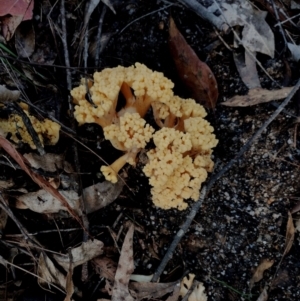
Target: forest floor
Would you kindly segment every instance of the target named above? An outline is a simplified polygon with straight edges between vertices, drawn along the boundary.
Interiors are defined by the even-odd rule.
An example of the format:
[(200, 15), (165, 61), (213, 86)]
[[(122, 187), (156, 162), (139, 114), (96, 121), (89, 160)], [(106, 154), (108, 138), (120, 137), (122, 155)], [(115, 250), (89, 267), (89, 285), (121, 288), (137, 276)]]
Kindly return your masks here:
[[(60, 1), (35, 1), (32, 19), (22, 21), (10, 39), (3, 33), (0, 51), (1, 84), (21, 92), (20, 100), (29, 103), (30, 113), (40, 118), (54, 118), (63, 125), (57, 145), (45, 146), (45, 153), (59, 156), (52, 161), (53, 169), (44, 171), (42, 162), (34, 170), (57, 189), (78, 191), (105, 181), (100, 169), (104, 160), (110, 163), (120, 155), (104, 138), (102, 128), (95, 124), (85, 124), (79, 127), (70, 112), (70, 89), (79, 85), (81, 78), (90, 78), (94, 72), (120, 65), (127, 67), (139, 62), (153, 70), (161, 72), (175, 84), (174, 93), (185, 99), (191, 96), (181, 81), (169, 48), (169, 17), (173, 18), (179, 30), (201, 60), (211, 68), (218, 84), (219, 96), (214, 109), (207, 109), (209, 121), (219, 142), (213, 151), (214, 171), (208, 175), (207, 183), (238, 155), (237, 160), (215, 181), (205, 197), (199, 210), (160, 275), (158, 283), (173, 283), (172, 288), (164, 294), (149, 293), (144, 300), (174, 300), (176, 283), (189, 273), (195, 274), (195, 279), (203, 284), (208, 300), (214, 301), (233, 300), (300, 300), (300, 222), (295, 207), (300, 199), (299, 163), (300, 155), (299, 113), (300, 93), (296, 95), (243, 153), (239, 153), (242, 148), (257, 132), (277, 109), (282, 99), (245, 107), (221, 105), (236, 95), (245, 95), (248, 91), (246, 80), (241, 77), (234, 58), (234, 34), (229, 30), (226, 34), (178, 1), (115, 0), (101, 2), (92, 10), (85, 32), (83, 27), (87, 14), (85, 6), (85, 1), (65, 1), (63, 12)], [(109, 205), (83, 216), (83, 222), (90, 236), (103, 243), (101, 256), (87, 255), (80, 249), (80, 256), (89, 256), (73, 269), (68, 256), (84, 242), (91, 241), (91, 249), (96, 247), (78, 222), (65, 211), (50, 213), (45, 209), (39, 212), (23, 208), (18, 201), (19, 197), (39, 190), (39, 186), (10, 156), (3, 147), (0, 154), (0, 186), (1, 192), (0, 225), (0, 300), (111, 300), (114, 275), (107, 276), (114, 268), (103, 268), (103, 264), (119, 266), (131, 257), (119, 258), (127, 231), (134, 225), (133, 250), (134, 274), (151, 276), (156, 272), (181, 225), (185, 223), (194, 202), (189, 200), (188, 209), (181, 211), (174, 209), (164, 210), (153, 205), (147, 177), (142, 172), (143, 164), (147, 159), (145, 152), (141, 152), (136, 167), (125, 165), (118, 185), (98, 186), (108, 198)], [(275, 37), (274, 56), (258, 53), (257, 58), (266, 72), (258, 66), (257, 76), (263, 89), (273, 90), (295, 85), (300, 76), (298, 66), (287, 49), (275, 16), (269, 12), (266, 21)], [(0, 116), (3, 120), (17, 109), (1, 99)], [(25, 143), (19, 143), (17, 151), (27, 157), (38, 153)], [(299, 27), (283, 28), (289, 43), (299, 35)], [(69, 269), (64, 270), (55, 256), (66, 254)], [(137, 297), (129, 290), (128, 300), (141, 300), (141, 287), (136, 289)], [(285, 3), (285, 14), (298, 13)], [(66, 68), (66, 48), (68, 49), (71, 69)], [(253, 1), (263, 12), (265, 1)], [(198, 1), (209, 7), (211, 1)], [(89, 50), (84, 54), (85, 39)], [(68, 44), (62, 42), (65, 33)], [(96, 52), (101, 45), (98, 61)], [(37, 196), (33, 201), (44, 202)], [(37, 276), (48, 279), (43, 282)], [(65, 17), (66, 31), (62, 21)], [(115, 13), (106, 4), (112, 5)]]

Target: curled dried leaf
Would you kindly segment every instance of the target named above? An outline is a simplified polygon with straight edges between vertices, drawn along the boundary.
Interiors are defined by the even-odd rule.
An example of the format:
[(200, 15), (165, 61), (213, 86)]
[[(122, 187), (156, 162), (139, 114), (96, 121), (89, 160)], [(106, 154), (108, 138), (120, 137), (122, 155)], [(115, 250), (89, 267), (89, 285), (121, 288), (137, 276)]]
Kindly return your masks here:
[(170, 17), (169, 38), (169, 47), (179, 75), (183, 82), (190, 91), (194, 99), (205, 107), (208, 108), (215, 108), (218, 96), (218, 86), (214, 75), (208, 65), (200, 60), (194, 51), (186, 41), (182, 35), (178, 30), (173, 19)]
[(263, 274), (265, 270), (269, 269), (274, 264), (274, 260), (267, 259), (263, 259), (260, 263), (256, 268), (252, 277), (249, 284), (250, 288), (251, 289), (255, 283), (259, 281), (263, 278)]

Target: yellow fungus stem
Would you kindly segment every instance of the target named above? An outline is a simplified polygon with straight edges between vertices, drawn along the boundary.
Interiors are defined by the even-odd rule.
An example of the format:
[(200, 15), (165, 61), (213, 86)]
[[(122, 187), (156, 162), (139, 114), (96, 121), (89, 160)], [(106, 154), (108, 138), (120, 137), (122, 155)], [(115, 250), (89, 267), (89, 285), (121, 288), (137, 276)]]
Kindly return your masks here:
[(138, 152), (128, 152), (119, 158), (110, 165), (108, 166), (103, 166), (101, 167), (101, 171), (105, 177), (106, 180), (112, 182), (112, 183), (116, 183), (118, 180), (118, 173), (123, 166), (127, 163), (131, 164), (132, 165), (134, 164), (137, 153)]
[(123, 83), (121, 87), (121, 92), (126, 100), (126, 104), (125, 108), (133, 106), (135, 102), (135, 96), (133, 95), (131, 90), (128, 84), (124, 82)]

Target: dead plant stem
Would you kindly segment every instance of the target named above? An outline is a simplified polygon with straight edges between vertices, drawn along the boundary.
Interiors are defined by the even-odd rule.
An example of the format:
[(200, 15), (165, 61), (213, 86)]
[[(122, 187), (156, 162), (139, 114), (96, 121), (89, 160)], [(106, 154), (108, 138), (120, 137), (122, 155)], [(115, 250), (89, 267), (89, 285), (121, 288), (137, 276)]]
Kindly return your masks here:
[(285, 53), (287, 46), (287, 41), (281, 22), (280, 24), (280, 20), (276, 5), (274, 2), (274, 0), (271, 0), (272, 5), (274, 13), (275, 13), (276, 21), (278, 22), (281, 35), (282, 35), (284, 42), (284, 46), (283, 53)]
[(0, 192), (0, 208), (5, 211), (8, 216), (13, 220), (25, 238), (25, 240), (32, 242), (33, 244), (41, 247), (40, 243), (34, 238), (30, 237), (27, 230), (26, 229), (22, 224), (15, 216), (10, 208), (7, 203), (4, 196)]
[[(61, 0), (61, 13), (62, 33), (62, 40), (64, 52), (65, 64), (67, 68), (66, 70), (66, 74), (67, 86), (68, 91), (71, 91), (72, 87), (72, 81), (70, 69), (69, 70), (70, 65), (69, 52), (68, 50), (67, 37), (66, 19), (65, 14), (65, 0)], [(72, 109), (72, 104), (71, 107), (68, 109)]]
[(97, 34), (97, 38), (96, 39), (97, 43), (95, 55), (95, 66), (96, 68), (99, 67), (100, 54), (101, 44), (101, 39), (103, 23), (104, 19), (107, 9), (106, 5), (103, 5), (101, 15), (99, 21)]
[[(73, 109), (72, 98), (70, 94), (72, 87), (72, 81), (70, 69), (69, 70), (70, 65), (68, 48), (67, 39), (66, 18), (65, 13), (65, 4), (64, 0), (61, 0), (62, 29), (62, 35), (65, 57), (65, 63), (68, 69), (66, 69), (67, 79), (67, 86), (69, 93), (68, 98), (69, 108), (71, 116), (71, 120), (72, 130), (76, 133), (75, 120), (74, 122)], [(80, 202), (81, 207), (82, 211), (82, 222), (84, 226), (87, 231), (84, 231), (83, 236), (83, 242), (86, 242), (88, 240), (89, 222), (86, 214), (84, 196), (80, 174), (80, 164), (79, 160), (78, 149), (76, 141), (74, 141), (72, 145), (73, 152), (74, 156), (74, 162), (76, 170), (78, 174), (77, 178), (79, 190), (79, 194), (81, 195)], [(82, 270), (82, 280), (86, 280), (87, 274), (87, 265), (83, 263)], [(85, 68), (87, 63), (87, 53), (88, 33), (86, 32), (84, 53), (86, 51), (86, 57), (84, 58), (85, 64)], [(89, 3), (86, 4), (89, 5)]]
[[(67, 88), (70, 93), (72, 86), (72, 81), (70, 69), (69, 70), (70, 65), (69, 54), (67, 40), (66, 15), (65, 17), (65, 1), (61, 0), (62, 32), (62, 39), (64, 51), (65, 58), (65, 62), (67, 69), (66, 68), (67, 84)], [(78, 174), (77, 180), (78, 180), (79, 193), (83, 196), (79, 199), (81, 200), (82, 216), (82, 221), (84, 226), (87, 231), (89, 230), (89, 224), (88, 219), (85, 212), (84, 200), (84, 196), (82, 192), (82, 184), (80, 176), (80, 168), (78, 152), (77, 143), (74, 141), (73, 146), (74, 162), (76, 170)], [(72, 129), (75, 133), (76, 130), (73, 113), (73, 107), (71, 95), (69, 93), (68, 98), (69, 108), (71, 116), (71, 121)], [(88, 241), (88, 236), (87, 232), (84, 232), (83, 237), (83, 241)]]

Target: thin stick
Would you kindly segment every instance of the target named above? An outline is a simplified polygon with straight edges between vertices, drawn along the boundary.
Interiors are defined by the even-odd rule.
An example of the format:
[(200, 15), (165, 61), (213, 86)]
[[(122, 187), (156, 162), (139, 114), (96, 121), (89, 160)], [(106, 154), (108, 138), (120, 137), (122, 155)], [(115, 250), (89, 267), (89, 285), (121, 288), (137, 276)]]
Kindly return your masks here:
[(12, 211), (9, 206), (8, 206), (6, 201), (1, 192), (0, 194), (0, 208), (6, 212), (9, 217), (13, 220), (19, 229), (21, 233), (22, 233), (26, 240), (30, 241), (35, 245), (41, 246), (39, 242), (34, 238), (31, 238), (28, 233), (28, 232), (24, 226), (21, 223), (14, 215)]
[(158, 281), (160, 276), (165, 268), (167, 264), (172, 257), (175, 250), (180, 241), (185, 234), (194, 218), (201, 206), (204, 199), (206, 195), (206, 187), (205, 185), (202, 189), (201, 194), (199, 200), (195, 203), (193, 205), (186, 219), (185, 223), (181, 226), (179, 230), (176, 234), (164, 257), (159, 266), (155, 272), (152, 279), (151, 278), (151, 282), (156, 282)]
[(58, 120), (49, 114), (45, 112), (38, 107), (33, 104), (32, 103), (27, 101), (23, 99), (21, 99), (23, 103), (24, 102), (25, 103), (36, 110), (44, 119), (45, 117), (45, 116), (49, 119), (57, 123), (61, 126), (61, 128), (65, 130), (65, 131), (74, 135), (76, 135), (76, 132), (68, 127), (66, 126)]
[[(82, 187), (82, 183), (80, 175), (80, 167), (78, 151), (77, 144), (75, 141), (72, 146), (73, 150), (74, 158), (74, 162), (76, 170), (79, 176), (77, 177), (79, 189), (79, 194), (81, 194), (80, 202), (80, 206), (82, 211), (82, 222), (84, 226), (87, 231), (83, 233), (83, 241), (85, 242), (88, 240), (89, 222), (87, 217), (85, 208), (84, 195)], [(68, 49), (67, 45), (67, 41), (65, 11), (64, 0), (62, 0), (61, 8), (62, 20), (62, 26), (63, 32), (62, 36), (64, 41), (65, 61), (67, 67), (70, 66)], [(71, 113), (72, 119), (71, 126), (72, 124), (72, 130), (76, 133), (76, 128), (74, 120), (73, 111), (72, 99), (70, 93), (68, 96), (69, 108)], [(88, 52), (87, 48), (88, 40), (88, 34), (89, 33), (85, 32), (85, 46), (84, 51), (85, 55), (84, 60), (84, 67), (87, 68), (87, 58)], [(72, 82), (70, 69), (66, 69), (67, 71), (67, 82), (69, 92), (72, 88)], [(82, 272), (82, 278), (87, 278), (87, 265), (83, 263)], [(87, 3), (87, 7), (90, 5)]]
[(105, 4), (102, 8), (101, 16), (100, 17), (98, 26), (98, 30), (96, 39), (97, 43), (95, 55), (95, 66), (98, 67), (99, 65), (100, 54), (101, 44), (101, 38), (103, 23), (104, 17), (106, 13), (107, 9), (107, 7)]
[(6, 263), (4, 264), (11, 265), (13, 267), (23, 271), (24, 272), (29, 274), (45, 282), (49, 285), (55, 288), (64, 294), (66, 293), (61, 289), (61, 288), (50, 282), (48, 280), (41, 277), (29, 271), (22, 268), (21, 267), (14, 264), (8, 261), (3, 258), (1, 259)]
[(52, 64), (47, 64), (31, 62), (27, 61), (4, 54), (0, 54), (0, 58), (2, 58), (14, 61), (15, 62), (22, 63), (27, 65), (40, 67), (50, 68), (55, 68), (66, 69), (75, 70), (90, 69), (92, 70), (96, 68), (98, 66), (85, 67), (87, 68), (78, 66), (77, 67), (69, 66), (70, 67), (60, 65)]
[[(67, 229), (59, 229), (45, 230), (32, 233), (28, 233), (29, 236), (33, 236), (42, 234), (46, 234), (56, 232), (67, 232), (80, 231), (83, 229), (81, 228), (71, 228)], [(7, 238), (11, 238), (21, 236), (18, 234), (8, 234), (4, 236)]]
[(273, 26), (275, 27), (285, 24), (287, 22), (291, 22), (291, 24), (292, 24), (296, 27), (298, 26), (294, 23), (290, 21), (300, 16), (300, 13), (291, 17), (287, 17), (287, 19), (281, 22), (279, 22)]
[[(87, 21), (84, 33), (84, 42), (83, 55), (83, 59), (85, 71), (86, 74), (87, 72), (88, 52), (88, 42), (89, 30), (88, 26), (89, 22)], [(85, 75), (84, 81), (85, 79), (86, 95), (86, 100), (96, 108), (97, 107), (94, 103), (91, 96), (89, 91), (88, 80), (86, 76)], [(87, 12), (89, 10), (90, 2), (88, 2), (87, 4), (86, 2), (86, 7), (85, 12)]]
[(273, 8), (275, 15), (277, 23), (278, 21), (280, 32), (284, 40), (284, 48), (283, 52), (285, 52), (286, 51), (287, 43), (286, 37), (281, 23), (280, 22), (280, 21), (276, 5), (275, 6), (274, 0), (271, 0)]
[(151, 282), (157, 282), (160, 276), (164, 270), (168, 262), (172, 257), (175, 250), (181, 239), (185, 234), (201, 206), (203, 201), (210, 191), (213, 186), (226, 172), (232, 168), (234, 164), (238, 162), (238, 161), (244, 154), (253, 144), (255, 140), (260, 137), (263, 132), (278, 115), (282, 112), (284, 108), (289, 102), (298, 90), (300, 87), (300, 79), (286, 98), (282, 103), (276, 110), (266, 121), (261, 127), (247, 142), (240, 150), (236, 156), (222, 169), (215, 175), (211, 177), (209, 182), (206, 187), (205, 185), (202, 189), (199, 200), (195, 203), (193, 205), (188, 215), (184, 224), (180, 228), (173, 240), (163, 259), (155, 272)]
[[(61, 12), (62, 32), (62, 37), (61, 37), (63, 45), (64, 53), (66, 67), (66, 69), (67, 88), (70, 92), (72, 88), (72, 81), (70, 69), (69, 70), (70, 65), (69, 54), (67, 40), (66, 17), (65, 19), (65, 0), (61, 0)], [(72, 109), (72, 105), (71, 107), (68, 109)]]

